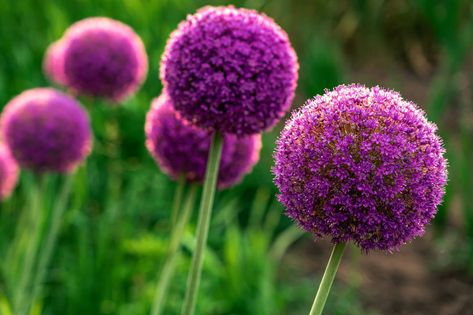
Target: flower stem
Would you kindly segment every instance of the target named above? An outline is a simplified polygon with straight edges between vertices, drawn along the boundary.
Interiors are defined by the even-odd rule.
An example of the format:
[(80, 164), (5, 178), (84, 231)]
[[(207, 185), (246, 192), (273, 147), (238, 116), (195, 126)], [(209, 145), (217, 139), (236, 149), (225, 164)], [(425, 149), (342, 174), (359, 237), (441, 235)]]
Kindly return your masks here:
[(339, 266), (346, 244), (344, 243), (337, 243), (334, 247), (327, 265), (323, 276), (317, 293), (309, 315), (321, 315), (330, 290)]
[(45, 191), (46, 180), (45, 175), (35, 175), (36, 183), (34, 183), (33, 190), (29, 212), (29, 217), (30, 221), (27, 227), (29, 230), (24, 230), (31, 239), (28, 243), (22, 267), (21, 275), (14, 297), (14, 304), (15, 312), (19, 315), (24, 315), (21, 311), (24, 307), (25, 301), (28, 296), (30, 282), (34, 272), (35, 264), (41, 239), (41, 235), (43, 202), (42, 198)]
[(182, 241), (184, 230), (189, 220), (189, 218), (193, 208), (197, 186), (193, 183), (190, 187), (184, 204), (176, 225), (174, 227), (171, 237), (168, 250), (168, 254), (160, 275), (160, 278), (156, 290), (151, 315), (160, 315), (164, 306), (167, 293), (170, 281), (174, 274), (177, 262), (180, 255), (180, 251), (179, 248)]
[(190, 272), (188, 277), (186, 293), (181, 315), (193, 315), (195, 310), (196, 299), (198, 291), (202, 267), (203, 261), (203, 256), (207, 240), (208, 233), (216, 186), (221, 155), (223, 144), (223, 136), (219, 133), (215, 131), (211, 142), (202, 196), (200, 205), (198, 222), (196, 234), (196, 245), (194, 250)]
[(32, 285), (32, 292), (29, 303), (25, 307), (29, 307), (34, 301), (38, 295), (43, 281), (57, 241), (57, 237), (59, 232), (64, 212), (67, 206), (74, 176), (71, 174), (65, 176), (61, 191), (52, 211), (50, 218), (51, 222), (47, 229), (45, 242), (39, 254), (38, 265)]
[(177, 185), (175, 189), (174, 195), (173, 204), (171, 212), (171, 225), (174, 229), (179, 213), (179, 211), (181, 207), (181, 201), (183, 197), (184, 191), (186, 184), (186, 180), (185, 176), (181, 175), (178, 180)]

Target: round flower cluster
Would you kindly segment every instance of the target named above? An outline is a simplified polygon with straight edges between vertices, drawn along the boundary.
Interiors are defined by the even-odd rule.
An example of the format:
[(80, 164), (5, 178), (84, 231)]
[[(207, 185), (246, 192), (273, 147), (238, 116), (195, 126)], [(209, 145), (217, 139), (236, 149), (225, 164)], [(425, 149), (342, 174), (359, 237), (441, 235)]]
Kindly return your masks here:
[[(210, 145), (211, 138), (210, 133), (197, 127), (182, 119), (174, 109), (168, 96), (163, 94), (153, 101), (151, 108), (147, 115), (145, 128), (147, 148), (162, 170), (173, 179), (183, 176), (190, 182), (202, 182), (204, 178)], [(245, 174), (249, 173), (258, 160), (261, 146), (261, 135), (257, 134), (240, 138), (232, 135), (225, 135), (218, 179), (218, 187), (222, 189), (232, 186), (239, 182)]]
[(440, 138), (435, 134), (436, 126), (426, 120), (424, 112), (413, 103), (403, 100), (398, 93), (377, 87), (369, 88), (359, 85), (350, 85), (338, 87), (308, 101), (304, 107), (293, 115), (278, 139), (274, 166), (275, 182), (280, 191), (279, 199), (287, 209), (287, 215), (293, 219), (304, 229), (320, 237), (327, 234), (336, 243), (352, 241), (365, 251), (373, 249), (393, 250), (415, 237), (423, 234), (425, 226), (434, 216), (438, 205), (442, 199), (447, 178), (443, 147)]
[(11, 155), (9, 149), (5, 144), (1, 143), (0, 146), (0, 200), (7, 198), (12, 192), (15, 187), (18, 180), (19, 170), (18, 166), (16, 162)]
[(86, 112), (75, 99), (54, 89), (48, 88), (36, 88), (24, 92), (12, 99), (5, 107), (1, 119), (1, 130), (3, 138), (19, 165), (37, 172), (66, 172), (71, 171), (91, 152), (91, 132), (88, 117)]
[(43, 70), (46, 75), (51, 81), (63, 86), (67, 85), (67, 82), (64, 70), (64, 49), (65, 45), (63, 40), (58, 40), (49, 46), (44, 57), (43, 64)]
[(298, 75), (298, 66), (297, 57), (290, 43), (287, 35), (272, 19), (255, 11), (229, 7), (205, 7), (180, 24), (177, 30), (171, 35), (162, 58), (161, 67), (161, 77), (166, 90), (176, 109), (186, 119), (205, 129), (212, 129), (227, 133), (241, 135), (258, 133), (272, 127), (289, 109), (294, 96)]
[(95, 17), (82, 20), (69, 27), (64, 36), (63, 64), (67, 85), (78, 93), (104, 98), (113, 102), (119, 102), (137, 90), (146, 77), (148, 65), (147, 56), (143, 43), (136, 33), (128, 26), (118, 21), (103, 17)]

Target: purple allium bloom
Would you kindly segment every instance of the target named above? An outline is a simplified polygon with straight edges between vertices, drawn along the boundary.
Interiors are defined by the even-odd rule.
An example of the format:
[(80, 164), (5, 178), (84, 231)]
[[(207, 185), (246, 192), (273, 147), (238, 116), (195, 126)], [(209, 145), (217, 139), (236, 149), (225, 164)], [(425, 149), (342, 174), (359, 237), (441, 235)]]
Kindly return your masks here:
[(50, 45), (47, 50), (44, 57), (43, 64), (43, 71), (45, 74), (51, 81), (63, 86), (67, 84), (66, 78), (64, 70), (64, 50), (65, 46), (63, 40), (58, 40)]
[(287, 210), (287, 215), (296, 221), (302, 228), (318, 237), (329, 235), (334, 243), (353, 241), (365, 252), (373, 249), (392, 250), (424, 233), (424, 228), (434, 216), (443, 196), (447, 178), (446, 165), (441, 139), (435, 134), (436, 126), (426, 120), (425, 113), (414, 104), (403, 99), (398, 93), (377, 87), (369, 88), (359, 85), (341, 86), (308, 101), (305, 106), (293, 115), (278, 139), (274, 166), (275, 182), (280, 191), (279, 199)]
[(205, 129), (213, 129), (226, 133), (241, 135), (258, 133), (271, 127), (281, 119), (289, 108), (293, 99), (298, 77), (298, 66), (297, 57), (286, 34), (271, 18), (252, 10), (229, 7), (206, 7), (201, 9), (194, 15), (187, 17), (171, 35), (161, 61), (161, 76), (164, 85), (177, 110), (186, 119)]
[(94, 17), (85, 19), (75, 23), (66, 32), (64, 39), (67, 43), (64, 52), (64, 69), (68, 84), (72, 89), (80, 93), (103, 98), (113, 102), (118, 102), (135, 92), (145, 79), (147, 72), (148, 64), (146, 52), (143, 43), (136, 33), (128, 26), (118, 21), (102, 17)]
[(19, 168), (16, 161), (12, 157), (8, 148), (4, 143), (0, 143), (0, 201), (10, 196), (17, 183), (19, 172)]
[[(168, 96), (164, 94), (155, 99), (147, 115), (145, 130), (146, 134), (146, 145), (149, 151), (162, 170), (174, 180), (184, 175), (188, 181), (201, 183), (204, 179), (210, 144), (210, 132), (199, 128), (182, 119), (174, 109)], [(224, 138), (223, 148), (218, 178), (218, 188), (223, 189), (237, 184), (245, 174), (249, 173), (258, 160), (261, 147), (261, 134), (239, 137), (227, 134)]]
[(91, 152), (91, 132), (87, 113), (76, 100), (63, 93), (51, 88), (37, 88), (26, 91), (15, 97), (5, 106), (1, 119), (1, 130), (3, 138), (19, 165), (37, 172), (70, 172)]

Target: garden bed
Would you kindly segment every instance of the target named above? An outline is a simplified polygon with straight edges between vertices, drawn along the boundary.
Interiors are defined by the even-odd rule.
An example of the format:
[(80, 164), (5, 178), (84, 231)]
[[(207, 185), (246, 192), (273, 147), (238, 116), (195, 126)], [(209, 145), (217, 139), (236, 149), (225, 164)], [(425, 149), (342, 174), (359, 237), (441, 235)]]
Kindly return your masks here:
[[(437, 262), (442, 260), (442, 255), (447, 255), (435, 246), (431, 236), (427, 236), (402, 247), (400, 251), (392, 254), (381, 252), (373, 252), (368, 255), (360, 254), (356, 248), (349, 248), (341, 264), (337, 281), (340, 286), (356, 286), (362, 304), (366, 310), (370, 310), (376, 314), (417, 315), (433, 314), (450, 315), (467, 315), (472, 314), (473, 306), (473, 279), (466, 276), (464, 272), (450, 267), (438, 269)], [(302, 270), (305, 276), (316, 277), (322, 274), (331, 249), (330, 243), (326, 240), (313, 243), (310, 239), (305, 239), (291, 249), (286, 262)]]

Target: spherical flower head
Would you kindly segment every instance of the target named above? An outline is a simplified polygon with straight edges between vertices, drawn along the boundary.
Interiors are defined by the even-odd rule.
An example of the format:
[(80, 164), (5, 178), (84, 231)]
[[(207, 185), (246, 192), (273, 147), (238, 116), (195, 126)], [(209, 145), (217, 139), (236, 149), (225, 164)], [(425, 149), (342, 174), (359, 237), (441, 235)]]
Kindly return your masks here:
[(287, 210), (287, 215), (296, 221), (302, 228), (318, 237), (329, 235), (334, 243), (353, 241), (365, 252), (373, 249), (396, 250), (399, 246), (424, 233), (425, 227), (436, 213), (436, 209), (442, 199), (447, 178), (444, 151), (441, 140), (436, 134), (436, 126), (426, 120), (425, 113), (414, 104), (403, 99), (398, 93), (378, 87), (367, 88), (358, 84), (338, 87), (308, 101), (304, 107), (294, 114), (283, 130), (277, 142), (274, 170), (275, 182), (280, 191), (279, 199)]
[[(197, 127), (182, 119), (174, 109), (168, 96), (164, 94), (154, 100), (151, 108), (147, 115), (145, 128), (147, 148), (164, 173), (175, 179), (184, 176), (189, 182), (202, 182), (204, 178), (209, 151), (211, 138), (210, 132)], [(261, 147), (261, 134), (242, 137), (225, 134), (218, 178), (218, 188), (222, 189), (231, 187), (241, 181), (244, 175), (249, 173), (258, 160)]]
[(51, 88), (37, 88), (26, 91), (15, 97), (5, 106), (1, 119), (1, 129), (2, 135), (13, 156), (20, 166), (34, 171), (38, 173), (47, 172), (56, 172), (60, 173), (72, 171), (91, 151), (91, 132), (87, 113), (76, 100), (63, 93)]
[(136, 91), (145, 79), (147, 72), (148, 64), (146, 52), (143, 43), (136, 33), (128, 26), (118, 21), (102, 17), (95, 17), (82, 20), (70, 26), (65, 35), (66, 47), (64, 51), (64, 69), (68, 84), (71, 88), (79, 93), (104, 98), (112, 102), (119, 102)]
[(19, 170), (17, 163), (11, 155), (8, 147), (4, 144), (0, 142), (0, 200), (2, 200), (9, 197), (16, 185), (18, 180)]
[(43, 61), (43, 71), (50, 81), (64, 86), (68, 84), (67, 83), (65, 74), (64, 69), (64, 49), (65, 45), (63, 40), (58, 40), (50, 45), (46, 51)]
[(205, 7), (182, 22), (170, 37), (161, 61), (161, 76), (164, 85), (176, 109), (186, 119), (205, 129), (213, 129), (221, 132), (242, 135), (259, 133), (271, 127), (281, 119), (290, 107), (293, 99), (298, 77), (298, 66), (297, 57), (290, 43), (287, 35), (272, 19), (255, 11), (229, 7)]

